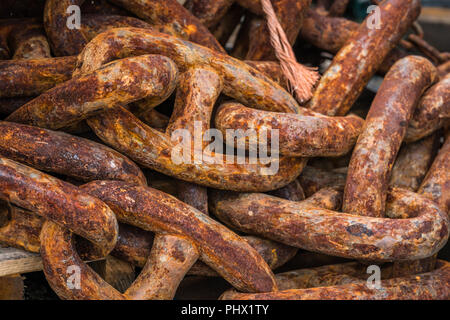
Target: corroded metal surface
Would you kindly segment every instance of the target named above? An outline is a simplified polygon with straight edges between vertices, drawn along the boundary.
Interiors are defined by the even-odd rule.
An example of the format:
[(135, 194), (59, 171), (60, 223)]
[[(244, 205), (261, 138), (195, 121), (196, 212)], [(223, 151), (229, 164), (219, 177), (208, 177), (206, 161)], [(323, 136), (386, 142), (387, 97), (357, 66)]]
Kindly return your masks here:
[(412, 191), (417, 191), (433, 160), (437, 150), (437, 135), (433, 135), (416, 142), (408, 144), (402, 146), (392, 169), (389, 185), (395, 187), (399, 187), (408, 189)]
[(177, 67), (169, 58), (156, 55), (145, 55), (142, 56), (124, 59), (112, 62), (93, 72), (84, 76), (76, 77), (53, 88), (21, 107), (8, 117), (7, 121), (29, 124), (50, 129), (58, 129), (75, 123), (118, 105), (124, 105), (143, 98), (151, 98), (160, 102), (165, 100), (174, 90), (178, 73)]
[(308, 106), (313, 110), (328, 115), (345, 115), (356, 100), (367, 83), (381, 64), (386, 56), (398, 42), (420, 13), (420, 0), (390, 0), (380, 3), (380, 28), (373, 28), (367, 19), (361, 24), (357, 31), (346, 43), (335, 56), (332, 63), (322, 77)]
[(205, 26), (192, 14), (175, 0), (112, 0), (110, 1), (126, 9), (147, 22), (153, 25), (156, 30), (175, 36), (186, 39), (217, 51), (224, 52), (224, 50)]
[[(184, 7), (176, 0), (51, 0), (5, 5), (12, 16), (0, 21), (0, 59), (12, 59), (0, 62), (0, 111), (8, 120), (0, 123), (0, 244), (41, 253), (45, 275), (53, 290), (63, 299), (172, 299), (185, 276), (222, 277), (234, 287), (221, 297), (234, 299), (449, 299), (449, 264), (436, 259), (449, 237), (448, 146), (448, 55), (428, 45), (416, 20), (421, 9), (419, 0), (387, 0), (379, 4), (381, 29), (374, 25), (370, 15), (362, 24), (342, 18), (349, 0), (319, 0), (310, 8), (311, 0), (271, 0), (275, 13), (292, 45), (302, 28), (301, 37), (316, 47), (312, 52), (328, 51), (319, 57), (304, 51), (306, 61), (326, 67), (329, 55), (337, 52), (308, 106), (302, 108), (286, 90), (288, 84), (274, 56), (264, 12), (260, 0), (188, 0)], [(116, 290), (85, 263), (108, 258), (109, 254), (143, 270), (128, 289)], [(387, 73), (366, 118), (371, 95), (365, 93), (353, 109), (355, 115), (345, 116), (374, 73)], [(367, 287), (367, 265), (375, 263), (381, 266), (382, 290)], [(80, 5), (82, 16), (80, 29), (67, 27), (70, 5)], [(70, 277), (74, 267), (81, 271), (81, 287), (72, 288)], [(406, 55), (414, 47), (440, 65), (436, 68), (425, 58)], [(311, 45), (299, 42), (295, 49), (308, 50)], [(276, 276), (271, 272), (282, 265), (285, 272)], [(221, 44), (235, 56), (245, 61), (227, 56)], [(415, 34), (401, 39), (411, 26)], [(247, 134), (255, 132), (258, 145)], [(352, 259), (359, 261), (336, 265)], [(270, 129), (266, 141), (264, 129)]]
[[(222, 295), (220, 299), (227, 300), (278, 300), (282, 299), (305, 300), (412, 300), (423, 300), (438, 299), (447, 300), (450, 296), (450, 263), (440, 260), (437, 269), (431, 272), (390, 279), (380, 281), (381, 289), (370, 289), (364, 280), (357, 283), (352, 283), (306, 289), (290, 289), (278, 292), (257, 294), (245, 294), (232, 291), (227, 292)], [(352, 278), (348, 279), (339, 279), (343, 282), (352, 282)], [(339, 280), (337, 277), (332, 280)], [(342, 274), (337, 276), (342, 278)]]
[[(282, 157), (278, 160), (273, 158), (271, 163), (264, 165), (246, 159), (244, 164), (240, 164), (236, 161), (228, 162), (223, 154), (203, 155), (203, 162), (199, 165), (182, 161), (175, 163), (170, 151), (177, 146), (171, 140), (169, 136), (149, 127), (140, 121), (129, 112), (120, 108), (108, 113), (104, 113), (88, 120), (91, 127), (102, 140), (140, 164), (176, 178), (208, 187), (241, 191), (268, 191), (280, 188), (295, 180), (302, 170), (305, 164), (304, 159)], [(267, 175), (267, 170), (274, 162), (280, 168), (274, 175)], [(218, 157), (218, 165), (214, 157)]]
[(434, 200), (437, 203), (445, 210), (449, 213), (450, 207), (450, 173), (449, 169), (450, 153), (450, 142), (449, 135), (448, 133), (445, 142), (433, 162), (432, 166), (423, 180), (418, 192), (424, 196)]
[[(262, 130), (266, 131), (279, 130), (279, 151), (282, 155), (300, 157), (311, 157), (322, 156), (326, 157), (344, 155), (350, 151), (354, 145), (361, 131), (364, 121), (359, 117), (352, 115), (345, 117), (329, 117), (318, 114), (311, 114), (301, 115), (263, 111), (249, 108), (237, 103), (226, 103), (219, 108), (216, 115), (215, 122), (216, 127), (225, 135), (228, 129), (236, 130), (241, 129), (246, 130), (251, 129), (256, 131), (258, 136)], [(267, 136), (268, 143), (271, 143), (271, 136)]]
[(120, 180), (142, 184), (146, 184), (146, 180), (141, 170), (129, 159), (115, 151), (101, 144), (61, 132), (52, 131), (31, 126), (1, 121), (0, 126), (0, 134), (2, 138), (0, 142), (0, 155), (31, 166), (37, 169), (69, 176), (85, 181), (100, 180)]
[(177, 65), (180, 71), (183, 72), (192, 67), (209, 67), (217, 72), (222, 78), (224, 82), (224, 88), (223, 93), (243, 103), (247, 106), (270, 111), (289, 112), (298, 112), (299, 106), (293, 97), (278, 85), (258, 71), (243, 62), (218, 52), (213, 51), (190, 42), (153, 31), (144, 29), (126, 28), (119, 28), (104, 32), (92, 40), (85, 48), (79, 57), (77, 74), (84, 74), (98, 69), (101, 65), (121, 57), (146, 53), (161, 54), (171, 58)]
[(416, 141), (443, 127), (446, 120), (450, 118), (450, 73), (449, 73), (425, 92), (416, 108), (405, 136), (405, 141), (409, 142)]
[(70, 57), (51, 58), (32, 60), (12, 60), (0, 61), (0, 97), (9, 97), (32, 96), (38, 95), (54, 86), (70, 79), (75, 68), (76, 57), (68, 56)]
[[(210, 205), (213, 213), (224, 223), (242, 231), (258, 235), (293, 246), (308, 250), (342, 257), (366, 260), (387, 261), (417, 259), (429, 257), (441, 249), (448, 239), (449, 232), (448, 228), (449, 222), (447, 214), (431, 201), (424, 197), (408, 191), (399, 189), (392, 189), (389, 200), (394, 203), (400, 203), (403, 212), (407, 213), (410, 218), (406, 219), (397, 219), (366, 217), (333, 211), (334, 207), (321, 209), (312, 204), (308, 204), (308, 198), (303, 202), (294, 202), (262, 194), (239, 194), (221, 191), (213, 193)], [(390, 215), (395, 216), (399, 212), (393, 211)], [(335, 206), (337, 203), (327, 203)]]
[(105, 181), (98, 181), (84, 185), (81, 189), (106, 202), (114, 211), (119, 220), (131, 224), (149, 231), (169, 233), (182, 236), (191, 241), (199, 251), (201, 260), (209, 265), (237, 288), (246, 291), (270, 291), (276, 288), (271, 270), (260, 256), (248, 243), (220, 224), (199, 211), (164, 193), (147, 187), (133, 185), (121, 182)]
[(111, 251), (116, 244), (118, 230), (117, 221), (114, 214), (105, 203), (94, 197), (90, 196), (73, 185), (50, 176), (39, 171), (5, 158), (0, 158), (0, 196), (7, 201), (36, 213), (67, 228), (98, 245), (106, 253)]
[(215, 26), (223, 17), (231, 6), (235, 0), (187, 0), (184, 5), (191, 13), (199, 19), (202, 24), (209, 28)]
[(398, 61), (387, 74), (372, 104), (362, 132), (358, 139), (350, 161), (344, 195), (344, 203), (343, 208), (344, 212), (356, 212), (362, 215), (379, 217), (383, 216), (387, 188), (393, 164), (406, 132), (407, 126), (416, 105), (423, 92), (435, 81), (437, 76), (435, 67), (427, 59), (416, 56), (409, 56)]

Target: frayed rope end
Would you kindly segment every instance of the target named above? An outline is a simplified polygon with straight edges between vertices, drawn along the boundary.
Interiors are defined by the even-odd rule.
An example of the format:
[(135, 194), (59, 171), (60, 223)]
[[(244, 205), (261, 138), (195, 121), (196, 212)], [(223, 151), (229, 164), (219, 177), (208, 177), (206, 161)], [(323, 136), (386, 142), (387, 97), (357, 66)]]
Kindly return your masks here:
[(314, 85), (320, 78), (317, 68), (307, 67), (297, 62), (295, 55), (285, 33), (280, 24), (277, 18), (271, 3), (270, 0), (261, 0), (262, 6), (267, 18), (267, 23), (273, 48), (278, 59), (283, 73), (288, 81), (288, 87), (299, 103), (304, 103), (312, 97)]

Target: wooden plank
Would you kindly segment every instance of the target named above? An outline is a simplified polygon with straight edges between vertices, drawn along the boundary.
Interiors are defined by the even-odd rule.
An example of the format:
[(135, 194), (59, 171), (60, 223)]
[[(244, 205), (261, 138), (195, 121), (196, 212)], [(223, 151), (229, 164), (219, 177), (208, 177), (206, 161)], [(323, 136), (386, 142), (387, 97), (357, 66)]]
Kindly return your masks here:
[(38, 254), (27, 252), (23, 250), (12, 248), (6, 248), (0, 247), (0, 277), (18, 274), (31, 272), (38, 271), (42, 270), (42, 261), (40, 255)]
[[(42, 271), (43, 268), (42, 261), (40, 254), (28, 252), (23, 250), (9, 247), (0, 247), (0, 277), (26, 273), (38, 271)], [(96, 261), (101, 261), (105, 259), (100, 259)], [(95, 261), (86, 261), (90, 263)]]

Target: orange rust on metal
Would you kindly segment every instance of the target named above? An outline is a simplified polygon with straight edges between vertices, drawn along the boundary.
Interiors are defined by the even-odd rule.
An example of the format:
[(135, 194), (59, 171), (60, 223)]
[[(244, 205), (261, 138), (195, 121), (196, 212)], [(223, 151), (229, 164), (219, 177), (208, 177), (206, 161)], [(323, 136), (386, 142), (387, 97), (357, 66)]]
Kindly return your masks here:
[(330, 117), (315, 113), (305, 112), (305, 115), (270, 112), (248, 108), (238, 103), (229, 102), (221, 105), (217, 112), (215, 120), (215, 126), (225, 135), (227, 129), (235, 130), (239, 129), (248, 130), (254, 130), (259, 137), (264, 129), (267, 133), (267, 142), (271, 143), (271, 133), (274, 129), (279, 131), (279, 151), (282, 155), (299, 157), (338, 156), (348, 153), (353, 147), (361, 131), (364, 120), (356, 116), (352, 115), (345, 117)]
[(119, 223), (119, 232), (116, 247), (112, 250), (111, 254), (115, 257), (128, 262), (139, 267), (143, 267), (148, 259), (155, 235), (152, 233), (130, 225)]
[[(306, 13), (301, 31), (301, 37), (318, 48), (328, 51), (332, 53), (337, 53), (353, 35), (357, 32), (359, 25), (358, 23), (341, 17), (326, 16), (318, 12), (318, 10), (308, 9)], [(391, 50), (378, 68), (378, 73), (386, 73), (395, 62), (407, 55), (407, 52), (397, 47), (396, 47)]]
[[(292, 259), (298, 252), (298, 248), (287, 246), (278, 242), (273, 241), (257, 237), (250, 236), (246, 236), (242, 238), (244, 238), (261, 256), (266, 262), (272, 270), (273, 270), (283, 265)], [(212, 269), (201, 261), (197, 261), (189, 271), (188, 274), (191, 275), (195, 275), (211, 277), (215, 277), (219, 276), (216, 271)]]
[[(5, 216), (8, 220), (0, 224), (0, 244), (23, 249), (32, 252), (39, 253), (40, 243), (39, 235), (41, 231), (44, 219), (33, 213), (13, 205), (1, 209), (6, 209)], [(121, 260), (126, 261), (138, 267), (143, 268), (148, 260), (154, 240), (154, 234), (136, 227), (127, 224), (119, 223), (119, 231), (116, 245), (110, 254), (115, 257)], [(290, 260), (296, 255), (298, 248), (293, 247), (269, 240), (251, 236), (246, 236), (242, 238), (247, 241), (261, 256), (264, 259), (271, 269), (275, 269), (283, 265)], [(78, 253), (83, 260), (95, 260), (103, 258), (105, 256), (100, 252), (87, 241), (82, 238), (77, 238), (75, 244)], [(197, 261), (187, 274), (214, 277), (219, 276), (219, 274), (201, 261)], [(7, 215), (10, 215), (9, 220)]]
[(111, 2), (126, 9), (145, 21), (153, 25), (153, 27), (161, 32), (185, 39), (220, 52), (226, 52), (214, 37), (204, 25), (193, 15), (185, 8), (175, 0), (111, 0)]
[(324, 287), (361, 282), (358, 276), (364, 273), (364, 266), (356, 262), (351, 262), (347, 263), (334, 265), (329, 265), (313, 268), (295, 270), (277, 274), (276, 277), (277, 283), (280, 291), (295, 289), (303, 289), (319, 287)]
[[(76, 251), (73, 235), (69, 230), (58, 225), (50, 221), (45, 222), (40, 235), (41, 245), (40, 251), (43, 262), (43, 269), (47, 280), (50, 286), (61, 299), (69, 299), (86, 300), (91, 299), (122, 300), (127, 298), (107, 283), (85, 263), (82, 260)], [(69, 287), (73, 282), (70, 277), (72, 276), (74, 267), (79, 268), (80, 274), (80, 289), (77, 286)]]
[[(312, 0), (272, 0), (271, 2), (277, 18), (291, 45), (293, 45), (300, 31), (306, 9), (310, 6)], [(265, 21), (259, 25), (259, 27), (253, 30), (249, 38), (249, 48), (245, 60), (276, 60), (274, 50), (270, 44), (271, 43), (269, 30), (266, 22)]]
[(129, 298), (135, 300), (170, 300), (174, 297), (179, 284), (186, 274), (186, 271), (190, 269), (199, 255), (198, 249), (193, 245), (191, 241), (185, 239), (185, 238), (173, 235), (156, 235), (154, 241), (150, 256), (146, 264), (131, 288), (126, 293)]
[[(28, 38), (27, 33), (28, 35), (30, 30), (32, 34), (36, 35), (36, 32), (41, 33), (38, 29), (42, 27), (41, 22), (36, 18), (25, 18), (21, 19), (4, 19), (0, 20), (0, 60), (6, 59), (10, 59), (12, 57), (17, 46), (21, 46), (18, 40), (23, 40)], [(46, 41), (44, 36), (44, 41)], [(48, 42), (47, 45), (48, 48)]]
[(367, 83), (377, 70), (387, 55), (393, 48), (416, 19), (420, 12), (420, 0), (388, 0), (380, 4), (380, 28), (374, 28), (369, 20), (370, 16), (359, 26), (358, 30), (346, 43), (335, 56), (331, 64), (321, 79), (308, 106), (314, 111), (329, 115), (345, 115), (359, 96)]
[(153, 128), (160, 130), (161, 132), (165, 132), (166, 128), (169, 123), (169, 117), (161, 113), (154, 109), (151, 109), (146, 112), (139, 113), (137, 116), (141, 120), (146, 124)]
[[(350, 276), (346, 277), (338, 273), (327, 273), (326, 268), (322, 276), (322, 270), (313, 270), (298, 271), (300, 278), (307, 276), (312, 273), (310, 282), (321, 281), (327, 284), (339, 283), (338, 285), (324, 286), (312, 288), (300, 289), (289, 289), (276, 292), (255, 294), (251, 294), (239, 293), (235, 291), (228, 291), (223, 294), (220, 299), (225, 300), (315, 300), (387, 300), (446, 300), (450, 298), (450, 263), (439, 259), (436, 269), (430, 272), (384, 280), (380, 282), (381, 289), (372, 288), (367, 287), (367, 281), (363, 280), (358, 282)], [(280, 282), (289, 282), (289, 274), (280, 276)], [(328, 266), (329, 271), (332, 267), (341, 271), (344, 267), (334, 266)], [(304, 284), (302, 280), (300, 284)]]
[(16, 31), (11, 32), (10, 36), (11, 50), (13, 53), (12, 59), (32, 59), (49, 58), (51, 57), (50, 48), (42, 25), (38, 24), (34, 24), (24, 27), (18, 27)]
[(402, 146), (393, 166), (391, 175), (389, 185), (393, 187), (399, 187), (411, 190), (412, 191), (417, 191), (431, 164), (437, 151), (438, 136), (435, 134), (418, 141), (407, 144)]
[[(388, 217), (395, 217), (402, 213), (407, 213), (409, 218), (405, 219), (395, 219), (368, 217), (338, 212), (331, 210), (319, 208), (313, 203), (308, 203), (308, 199), (298, 202), (294, 202), (262, 194), (239, 194), (221, 191), (216, 191), (210, 195), (210, 207), (213, 213), (223, 222), (245, 232), (262, 236), (289, 245), (312, 251), (353, 259), (376, 261), (390, 261), (419, 259), (428, 257), (439, 251), (447, 241), (449, 233), (449, 216), (433, 202), (423, 196), (401, 189), (391, 189), (389, 200), (394, 203), (388, 210)], [(401, 212), (395, 211), (391, 212), (390, 208), (402, 208)], [(330, 202), (323, 205), (336, 205), (336, 203)]]
[(234, 2), (234, 0), (187, 0), (183, 6), (190, 11), (193, 15), (199, 19), (202, 24), (209, 28), (211, 28), (218, 24), (225, 15)]
[(309, 166), (306, 166), (302, 172), (298, 179), (305, 193), (305, 197), (310, 197), (323, 188), (343, 188), (345, 184), (346, 178), (346, 174), (337, 172), (324, 170)]
[(152, 29), (151, 25), (143, 21), (133, 17), (118, 15), (91, 14), (83, 14), (82, 21), (80, 28), (89, 43), (89, 41), (99, 34), (110, 29), (124, 27), (132, 27), (139, 28)]
[(416, 141), (443, 127), (446, 120), (450, 118), (450, 73), (449, 73), (425, 92), (416, 108), (405, 136), (405, 141), (409, 142)]
[(0, 121), (0, 155), (47, 172), (53, 172), (75, 178), (83, 181), (102, 180), (120, 180), (142, 184), (146, 184), (146, 179), (139, 167), (126, 157), (104, 145), (82, 138), (63, 133), (15, 123)]
[(51, 89), (20, 108), (8, 117), (7, 121), (29, 124), (50, 129), (59, 129), (70, 125), (118, 105), (124, 105), (143, 98), (152, 99), (158, 102), (164, 101), (174, 90), (178, 74), (177, 67), (169, 58), (157, 55), (146, 55), (137, 57), (127, 58), (112, 62), (93, 72), (67, 81)]
[[(107, 112), (88, 120), (89, 125), (102, 140), (143, 166), (182, 180), (195, 183), (204, 186), (221, 189), (228, 189), (238, 191), (270, 191), (283, 187), (297, 178), (306, 163), (303, 159), (282, 157), (278, 159), (273, 159), (267, 164), (261, 164), (255, 159), (245, 159), (245, 164), (239, 164), (236, 159), (228, 161), (223, 154), (203, 154), (201, 165), (197, 165), (193, 162), (179, 161), (172, 158), (171, 152), (177, 145), (171, 141), (169, 136), (147, 126), (126, 110), (121, 107), (111, 112)], [(279, 170), (273, 175), (266, 174), (271, 166), (278, 166)]]
[(268, 194), (281, 198), (292, 201), (300, 201), (305, 199), (305, 195), (302, 187), (298, 179), (292, 182), (284, 187), (270, 192)]
[(66, 24), (72, 20), (75, 12), (68, 10), (72, 5), (81, 6), (85, 1), (83, 0), (47, 0), (44, 12), (44, 26), (54, 54), (57, 56), (67, 56), (79, 54), (87, 43), (98, 34), (108, 29), (120, 27), (128, 27), (151, 28), (149, 24), (136, 18), (104, 14), (88, 14), (80, 9), (81, 16), (79, 29), (77, 26), (70, 27)]
[(248, 292), (263, 292), (276, 290), (273, 274), (267, 264), (255, 250), (244, 240), (214, 220), (192, 207), (164, 193), (148, 187), (134, 185), (122, 182), (110, 181), (95, 181), (81, 187), (82, 190), (105, 201), (114, 211), (119, 220), (136, 226), (145, 230), (172, 234), (184, 237), (191, 242), (200, 251), (200, 259), (214, 269), (235, 287)]
[(386, 76), (373, 101), (365, 122), (363, 130), (357, 142), (350, 161), (344, 195), (343, 211), (356, 213), (362, 215), (377, 217), (383, 217), (387, 190), (390, 176), (393, 165), (410, 120), (421, 95), (437, 78), (436, 68), (427, 59), (416, 56), (409, 56), (396, 62)]
[(0, 61), (0, 97), (4, 98), (9, 97), (14, 97), (33, 96), (38, 95), (45, 91), (50, 89), (58, 84), (68, 80), (72, 77), (72, 73), (75, 68), (76, 57), (71, 57), (51, 58), (32, 60), (12, 60)]
[(247, 60), (246, 63), (254, 68), (258, 70), (274, 81), (287, 90), (288, 83), (282, 71), (279, 63), (274, 61), (253, 61)]
[(313, 9), (308, 9), (306, 13), (301, 31), (301, 37), (318, 48), (334, 53), (338, 52), (344, 45), (347, 40), (355, 33), (358, 28), (358, 23), (341, 17), (331, 17), (322, 15)]
[(150, 30), (133, 28), (117, 28), (103, 33), (94, 38), (85, 48), (79, 57), (77, 75), (88, 73), (98, 69), (102, 65), (115, 59), (127, 56), (147, 53), (160, 54), (167, 56), (177, 64), (181, 73), (192, 67), (208, 67), (214, 70), (222, 77), (224, 84), (223, 93), (250, 107), (271, 111), (288, 112), (299, 112), (300, 107), (293, 97), (284, 89), (258, 71), (243, 62), (221, 53), (216, 52), (187, 41)]
[(43, 17), (44, 17), (44, 25), (53, 53), (57, 56), (69, 56), (78, 54), (88, 42), (88, 40), (80, 29), (75, 26), (70, 28), (67, 24), (74, 13), (70, 10), (68, 10), (70, 6), (81, 6), (85, 0), (47, 0), (45, 5)]
[(116, 219), (113, 213), (106, 204), (94, 197), (90, 196), (73, 185), (11, 160), (1, 157), (0, 162), (0, 197), (3, 199), (62, 225), (97, 245), (106, 253), (110, 252), (116, 244), (118, 228)]
[(429, 171), (423, 180), (418, 192), (424, 196), (433, 200), (450, 214), (450, 175), (449, 171), (450, 151), (450, 136), (448, 133), (445, 142), (433, 162)]
[[(173, 299), (177, 288), (184, 276), (198, 258), (200, 253), (191, 241), (175, 235), (160, 235), (155, 238), (149, 260), (137, 280), (146, 289), (149, 282), (152, 289), (141, 290), (140, 285), (129, 295), (139, 299), (147, 299), (151, 298), (162, 299)], [(181, 75), (178, 88), (173, 112), (165, 134), (171, 135), (179, 129), (186, 130), (194, 137), (198, 130), (202, 137), (210, 127), (211, 114), (214, 104), (223, 88), (223, 84), (220, 77), (215, 71), (202, 68), (192, 68)], [(183, 181), (179, 181), (179, 199), (207, 215), (208, 209), (207, 190), (203, 187)], [(205, 142), (198, 147), (193, 140), (192, 145), (195, 154), (197, 148), (207, 146)]]

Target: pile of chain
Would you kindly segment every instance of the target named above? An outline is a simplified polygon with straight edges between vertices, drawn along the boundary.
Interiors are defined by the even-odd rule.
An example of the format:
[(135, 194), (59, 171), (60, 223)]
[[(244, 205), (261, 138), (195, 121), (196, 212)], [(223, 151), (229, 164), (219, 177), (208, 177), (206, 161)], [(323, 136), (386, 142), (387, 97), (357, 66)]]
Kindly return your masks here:
[[(300, 105), (287, 90), (288, 86), (275, 57), (259, 0), (189, 0), (183, 5), (175, 0), (113, 0), (107, 1), (51, 0), (16, 2), (13, 18), (0, 19), (0, 111), (5, 117), (0, 123), (0, 192), (3, 216), (9, 217), (0, 226), (0, 244), (41, 253), (46, 280), (61, 299), (172, 299), (186, 274), (224, 278), (234, 288), (223, 293), (221, 299), (448, 299), (450, 295), (450, 263), (436, 258), (449, 236), (450, 178), (449, 174), (450, 138), (447, 125), (450, 114), (450, 55), (437, 51), (426, 42), (417, 20), (420, 13), (420, 0), (388, 0), (378, 3), (380, 25), (374, 26), (369, 15), (361, 25), (342, 17), (349, 1), (272, 0), (273, 8), (291, 44), (298, 40), (335, 56), (315, 87), (311, 100)], [(248, 149), (239, 158), (234, 149), (203, 151), (211, 142), (192, 142), (193, 151), (181, 160), (171, 155), (184, 137), (173, 135), (183, 129), (193, 136), (207, 136), (210, 128), (218, 129), (225, 137), (228, 130), (254, 130), (260, 139), (267, 130), (278, 129), (279, 155), (262, 161), (260, 150), (253, 150), (249, 136), (231, 140)], [(84, 262), (104, 258), (109, 254), (143, 269), (134, 282), (125, 292), (117, 291)], [(307, 253), (329, 257), (326, 265), (274, 274), (273, 270)], [(376, 72), (385, 77), (371, 105), (357, 107), (356, 101)], [(381, 276), (379, 286), (368, 286), (367, 266), (379, 265)], [(81, 287), (69, 287), (67, 269), (74, 266), (81, 270)], [(76, 8), (80, 8), (81, 24), (76, 26)], [(268, 134), (264, 146), (272, 145), (274, 137)], [(332, 264), (343, 257), (354, 261)], [(413, 49), (422, 55), (410, 55)]]

